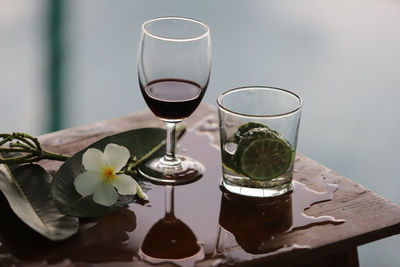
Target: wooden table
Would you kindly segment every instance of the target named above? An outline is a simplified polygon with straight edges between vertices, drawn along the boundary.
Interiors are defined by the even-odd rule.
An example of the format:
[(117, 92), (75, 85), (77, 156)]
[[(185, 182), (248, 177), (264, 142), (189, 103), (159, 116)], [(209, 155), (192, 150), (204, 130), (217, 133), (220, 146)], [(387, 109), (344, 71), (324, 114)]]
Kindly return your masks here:
[[(179, 142), (179, 151), (203, 162), (206, 168), (203, 177), (194, 183), (170, 188), (153, 184), (148, 194), (150, 201), (147, 205), (132, 204), (126, 209), (94, 221), (82, 221), (79, 233), (67, 240), (59, 242), (48, 241), (25, 226), (12, 212), (4, 199), (0, 200), (2, 213), (0, 228), (0, 266), (12, 264), (19, 266), (41, 266), (47, 263), (62, 266), (133, 266), (151, 265), (142, 259), (155, 263), (186, 265), (196, 261), (199, 266), (222, 265), (239, 265), (298, 266), (358, 266), (357, 246), (400, 233), (400, 207), (301, 154), (296, 157), (294, 179), (309, 189), (319, 192), (325, 191), (325, 183), (338, 185), (332, 200), (315, 204), (305, 210), (305, 214), (316, 217), (328, 215), (336, 219), (337, 223), (327, 222), (288, 230), (294, 219), (297, 200), (301, 199), (301, 193), (286, 196), (275, 205), (258, 209), (250, 203), (242, 205), (244, 200), (232, 200), (221, 192), (219, 185), (221, 178), (221, 169), (216, 108), (202, 103), (197, 111), (185, 122), (189, 129)], [(135, 128), (154, 126), (161, 127), (162, 123), (147, 111), (115, 119), (44, 135), (39, 138), (44, 147), (51, 151), (72, 155), (92, 143), (108, 135)], [(171, 220), (164, 218), (166, 201), (170, 193), (173, 197), (175, 217)], [(53, 175), (62, 163), (43, 161), (42, 165)], [(165, 242), (173, 242), (166, 248), (162, 248)], [(259, 220), (264, 220), (265, 225), (260, 225)], [(163, 257), (174, 258), (167, 260), (159, 259)], [(165, 253), (160, 256), (156, 253)]]

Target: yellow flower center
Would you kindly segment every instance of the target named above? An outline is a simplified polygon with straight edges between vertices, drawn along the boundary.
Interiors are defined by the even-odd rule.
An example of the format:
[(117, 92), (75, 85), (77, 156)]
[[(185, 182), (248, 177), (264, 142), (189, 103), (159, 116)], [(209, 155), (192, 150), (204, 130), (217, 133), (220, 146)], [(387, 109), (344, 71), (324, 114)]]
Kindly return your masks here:
[(104, 168), (103, 171), (103, 175), (105, 178), (106, 179), (111, 180), (116, 178), (116, 176), (113, 168), (109, 167), (108, 168)]

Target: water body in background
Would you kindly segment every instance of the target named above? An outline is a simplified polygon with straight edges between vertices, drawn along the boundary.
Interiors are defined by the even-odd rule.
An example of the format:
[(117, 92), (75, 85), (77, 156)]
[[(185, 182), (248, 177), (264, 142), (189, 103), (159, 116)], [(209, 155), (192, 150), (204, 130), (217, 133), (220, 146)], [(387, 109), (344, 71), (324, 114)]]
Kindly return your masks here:
[[(136, 71), (136, 52), (142, 22), (153, 17), (172, 15), (191, 17), (207, 22), (211, 29), (213, 48), (213, 66), (210, 84), (203, 100), (215, 106), (215, 99), (224, 90), (243, 85), (269, 85), (291, 89), (304, 98), (304, 106), (299, 138), (298, 151), (314, 159), (400, 205), (400, 183), (397, 169), (400, 129), (400, 106), (397, 99), (400, 95), (400, 2), (395, 0), (305, 1), (241, 1), (237, 0), (205, 1), (143, 1), (121, 0), (117, 2), (102, 0), (67, 0), (65, 12), (66, 58), (64, 102), (66, 109), (64, 127), (72, 127), (148, 109), (140, 93)], [(0, 12), (0, 39), (8, 42), (7, 51), (15, 51), (12, 59), (8, 53), (7, 61), (0, 61), (0, 85), (11, 78), (4, 70), (13, 72), (13, 91), (6, 86), (0, 86), (1, 93), (12, 99), (21, 94), (28, 94), (40, 102), (45, 97), (34, 97), (43, 94), (41, 82), (37, 77), (43, 73), (37, 71), (34, 66), (44, 66), (35, 50), (19, 46), (25, 39), (10, 39), (4, 30), (4, 21)], [(397, 266), (400, 261), (398, 250), (400, 239), (397, 235), (359, 248), (361, 266)], [(27, 113), (40, 123), (40, 117), (46, 113), (28, 104), (20, 104), (13, 121), (1, 114), (5, 130), (12, 131), (18, 126), (34, 133), (44, 133), (46, 128), (37, 123), (20, 125)], [(11, 29), (38, 45), (37, 35), (29, 36), (31, 27), (22, 32), (18, 27)], [(27, 55), (15, 52), (18, 49), (29, 51)]]

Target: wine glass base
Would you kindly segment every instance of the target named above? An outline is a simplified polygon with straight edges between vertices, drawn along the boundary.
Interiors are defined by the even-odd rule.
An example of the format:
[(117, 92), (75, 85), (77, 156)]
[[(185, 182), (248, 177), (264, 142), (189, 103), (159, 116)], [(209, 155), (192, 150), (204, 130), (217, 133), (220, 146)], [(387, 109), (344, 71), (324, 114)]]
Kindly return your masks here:
[(204, 166), (199, 162), (193, 159), (183, 156), (176, 156), (181, 162), (180, 164), (169, 166), (161, 163), (160, 158), (156, 158), (149, 161), (139, 167), (139, 173), (153, 183), (163, 185), (179, 185), (191, 183), (200, 179), (204, 170)]

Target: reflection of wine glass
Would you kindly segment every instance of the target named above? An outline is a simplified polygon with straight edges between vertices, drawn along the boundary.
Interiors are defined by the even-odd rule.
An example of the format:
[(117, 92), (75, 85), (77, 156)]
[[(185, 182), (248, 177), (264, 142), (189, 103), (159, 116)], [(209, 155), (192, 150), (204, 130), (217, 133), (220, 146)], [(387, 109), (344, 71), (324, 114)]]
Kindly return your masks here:
[[(253, 254), (261, 254), (271, 252), (287, 245), (283, 239), (277, 237), (281, 234), (286, 232), (291, 228), (293, 220), (292, 217), (292, 194), (289, 192), (280, 196), (268, 198), (250, 198), (228, 193), (224, 193), (221, 202), (221, 207), (219, 221), (220, 226), (225, 230), (234, 235), (236, 242), (247, 252)], [(226, 238), (220, 236), (224, 234), (223, 231), (220, 235), (218, 245), (220, 251), (227, 247), (234, 246), (236, 244), (221, 244)]]
[(175, 17), (164, 17), (150, 20), (143, 24), (138, 53), (138, 76), (142, 94), (148, 106), (154, 114), (167, 124), (166, 154), (162, 157), (149, 162), (140, 168), (141, 173), (146, 177), (156, 182), (174, 184), (184, 183), (199, 178), (203, 169), (201, 163), (189, 158), (175, 155), (175, 137), (176, 123), (180, 122), (192, 114), (202, 100), (208, 84), (211, 67), (211, 45), (210, 34), (208, 26), (198, 21), (192, 19)]
[(167, 185), (166, 188), (166, 204), (165, 216), (153, 225), (146, 235), (139, 251), (139, 255), (142, 259), (155, 264), (166, 262), (170, 262), (182, 266), (193, 266), (195, 262), (204, 259), (204, 251), (201, 245), (198, 244), (196, 237), (189, 227), (174, 215), (174, 187)]

